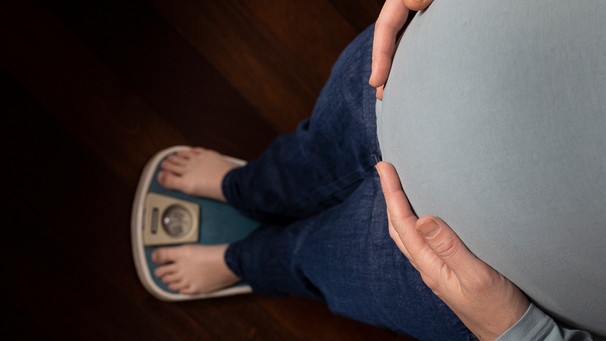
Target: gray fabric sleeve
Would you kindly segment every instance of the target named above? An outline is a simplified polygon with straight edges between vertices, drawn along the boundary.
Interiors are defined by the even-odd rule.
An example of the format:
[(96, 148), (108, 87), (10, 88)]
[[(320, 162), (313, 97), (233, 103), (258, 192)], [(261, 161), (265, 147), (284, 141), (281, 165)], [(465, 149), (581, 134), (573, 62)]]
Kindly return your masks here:
[(532, 303), (522, 318), (507, 331), (496, 340), (499, 341), (556, 341), (573, 340), (578, 341), (593, 340), (590, 334), (584, 331), (568, 329), (559, 325), (550, 317)]

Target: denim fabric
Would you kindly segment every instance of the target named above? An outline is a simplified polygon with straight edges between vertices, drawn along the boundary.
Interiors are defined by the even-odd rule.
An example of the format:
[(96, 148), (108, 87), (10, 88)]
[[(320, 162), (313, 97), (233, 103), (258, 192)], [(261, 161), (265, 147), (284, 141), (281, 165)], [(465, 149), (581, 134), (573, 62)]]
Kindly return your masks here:
[(225, 255), (228, 266), (259, 293), (270, 295), (296, 295), (324, 300), (332, 311), (337, 314), (413, 336), (421, 340), (471, 340), (476, 339), (446, 305), (428, 289), (417, 272), (397, 248), (388, 233), (385, 203), (374, 166), (381, 156), (377, 145), (374, 89), (369, 86), (373, 28), (368, 28), (346, 49), (334, 67), (332, 74), (319, 98), (311, 119), (302, 123), (295, 133), (279, 138), (260, 159), (228, 174), (223, 183), (224, 192), (230, 203), (243, 212), (264, 222), (260, 228), (245, 240), (230, 245)]
[(374, 172), (374, 166), (380, 158), (376, 129), (374, 89), (367, 84), (370, 71), (370, 52), (372, 41), (372, 33), (366, 30), (343, 54), (333, 67), (332, 74), (317, 100), (311, 119), (301, 122), (295, 133), (281, 135), (258, 160), (250, 161), (246, 167), (231, 171), (224, 179), (223, 191), (229, 203), (249, 216), (261, 221), (282, 222), (290, 221), (313, 215), (347, 198), (360, 182)]

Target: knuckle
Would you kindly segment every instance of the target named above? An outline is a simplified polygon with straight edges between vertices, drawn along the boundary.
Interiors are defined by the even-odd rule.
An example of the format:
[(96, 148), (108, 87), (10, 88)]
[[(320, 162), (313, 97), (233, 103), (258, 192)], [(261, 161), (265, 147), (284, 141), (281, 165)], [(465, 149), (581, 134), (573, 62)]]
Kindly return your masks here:
[(446, 258), (450, 258), (454, 257), (458, 254), (462, 244), (456, 242), (455, 238), (443, 238), (438, 241), (434, 246), (434, 250), (439, 257)]

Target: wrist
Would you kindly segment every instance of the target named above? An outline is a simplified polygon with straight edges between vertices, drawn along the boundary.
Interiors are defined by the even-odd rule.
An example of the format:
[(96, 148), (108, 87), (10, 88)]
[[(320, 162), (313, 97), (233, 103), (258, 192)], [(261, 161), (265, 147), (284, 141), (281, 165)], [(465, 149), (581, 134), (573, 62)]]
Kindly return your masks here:
[(526, 297), (518, 291), (516, 295), (507, 300), (511, 303), (505, 308), (501, 307), (498, 311), (492, 314), (490, 321), (486, 321), (475, 330), (470, 328), (478, 338), (478, 339), (483, 341), (488, 340), (497, 340), (522, 319), (530, 307), (530, 303)]

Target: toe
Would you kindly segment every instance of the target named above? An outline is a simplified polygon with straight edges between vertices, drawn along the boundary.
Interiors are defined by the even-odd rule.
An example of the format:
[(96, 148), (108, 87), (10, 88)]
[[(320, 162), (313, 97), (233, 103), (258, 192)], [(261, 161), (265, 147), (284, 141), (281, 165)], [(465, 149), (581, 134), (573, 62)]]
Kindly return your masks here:
[(154, 275), (164, 281), (168, 280), (173, 273), (174, 273), (174, 269), (170, 266), (169, 265), (165, 265), (157, 268), (154, 271)]
[(168, 283), (167, 284), (167, 285), (171, 290), (176, 291), (182, 293), (182, 294), (190, 288), (190, 285), (183, 281), (179, 280), (180, 281), (175, 281)]
[[(183, 276), (178, 274), (176, 271), (172, 271), (167, 269), (167, 271), (161, 276), (157, 276), (160, 277), (162, 281), (168, 284), (171, 283), (175, 283), (179, 282), (183, 280)], [(156, 271), (156, 274), (158, 274), (158, 271)]]
[(195, 147), (190, 150), (192, 155), (198, 155), (207, 151), (207, 149), (200, 147)]
[(171, 248), (159, 248), (155, 250), (154, 250), (152, 254), (152, 260), (157, 264), (166, 264), (174, 261), (174, 256), (172, 255), (173, 253)]
[(188, 149), (180, 150), (175, 154), (176, 156), (185, 160), (187, 160), (203, 151), (203, 149), (199, 147), (195, 147)]
[(180, 293), (185, 295), (189, 295), (198, 294), (199, 292), (195, 286), (189, 285), (190, 286), (186, 286), (180, 289), (179, 290)]
[(161, 171), (158, 175), (157, 179), (160, 184), (164, 187), (168, 189), (181, 189), (181, 185), (182, 181), (181, 177), (178, 176), (173, 173), (166, 171)]
[(177, 159), (174, 157), (170, 157), (162, 161), (160, 165), (163, 170), (165, 170), (179, 174), (181, 174), (184, 170), (185, 161)]
[(157, 180), (163, 187), (168, 188), (170, 189), (169, 184), (170, 180), (168, 178), (173, 175), (170, 173), (166, 171), (161, 171), (158, 173)]

